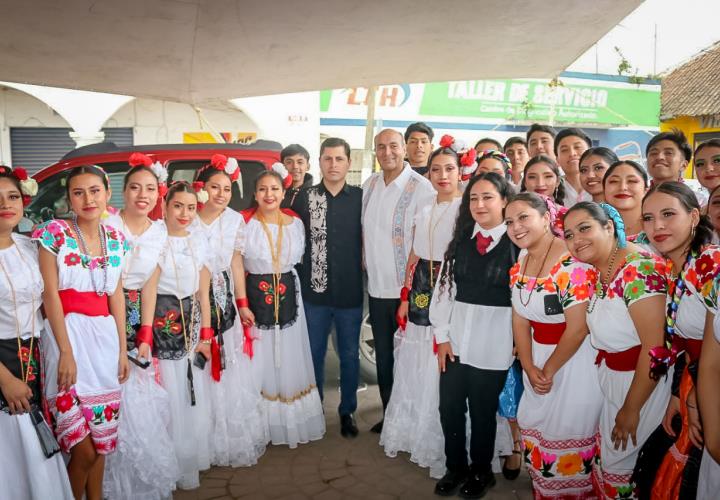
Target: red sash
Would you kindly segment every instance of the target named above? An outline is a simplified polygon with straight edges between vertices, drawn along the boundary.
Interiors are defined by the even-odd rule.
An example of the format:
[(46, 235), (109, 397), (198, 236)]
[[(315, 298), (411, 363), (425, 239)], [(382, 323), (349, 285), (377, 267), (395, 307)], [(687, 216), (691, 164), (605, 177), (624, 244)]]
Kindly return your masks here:
[(678, 353), (685, 351), (690, 357), (692, 363), (699, 359), (702, 347), (702, 340), (685, 338), (675, 335), (672, 340), (673, 348)]
[(59, 290), (59, 294), (63, 309), (64, 315), (72, 313), (82, 314), (88, 316), (110, 316), (108, 296), (106, 295), (99, 296), (96, 292), (81, 292), (74, 289)]
[(533, 339), (538, 343), (546, 345), (554, 345), (558, 344), (566, 328), (566, 322), (558, 323), (542, 323), (533, 321), (529, 321), (533, 330)]
[(610, 369), (616, 371), (634, 371), (641, 351), (641, 344), (621, 352), (608, 352), (603, 350), (599, 350), (595, 361), (595, 365), (600, 365), (603, 360), (605, 360), (606, 366)]

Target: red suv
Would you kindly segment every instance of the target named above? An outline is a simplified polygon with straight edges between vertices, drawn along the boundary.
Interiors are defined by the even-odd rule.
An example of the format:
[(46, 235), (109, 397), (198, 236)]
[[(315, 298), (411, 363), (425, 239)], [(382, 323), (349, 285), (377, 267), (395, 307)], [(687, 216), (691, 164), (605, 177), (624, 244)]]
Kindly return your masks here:
[(78, 148), (68, 153), (57, 163), (41, 170), (33, 175), (39, 186), (38, 194), (25, 211), (27, 219), (19, 228), (21, 232), (29, 232), (33, 224), (55, 218), (66, 218), (70, 216), (64, 181), (67, 171), (75, 166), (88, 164), (101, 166), (107, 172), (112, 190), (110, 205), (119, 209), (123, 207), (123, 178), (129, 167), (127, 162), (132, 152), (142, 152), (165, 165), (168, 170), (168, 182), (179, 180), (192, 181), (196, 171), (209, 162), (212, 155), (217, 153), (236, 158), (240, 166), (241, 175), (238, 182), (232, 184), (233, 193), (230, 205), (234, 210), (243, 210), (251, 204), (255, 177), (262, 170), (271, 168), (272, 164), (278, 161), (281, 146), (278, 142), (261, 140), (249, 145), (231, 144), (202, 144), (150, 145), (118, 148), (114, 143), (104, 142)]

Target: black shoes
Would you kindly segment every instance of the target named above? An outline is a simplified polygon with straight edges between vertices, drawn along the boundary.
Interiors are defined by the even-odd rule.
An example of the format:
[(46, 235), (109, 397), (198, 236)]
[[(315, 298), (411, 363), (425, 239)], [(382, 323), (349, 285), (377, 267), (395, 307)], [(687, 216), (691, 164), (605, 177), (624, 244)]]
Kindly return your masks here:
[(458, 495), (462, 498), (471, 499), (478, 499), (484, 497), (490, 488), (496, 484), (496, 481), (493, 473), (490, 471), (485, 473), (472, 472), (466, 483), (461, 488)]
[(356, 427), (352, 414), (346, 415), (340, 415), (341, 435), (346, 438), (355, 438), (358, 434), (358, 428)]
[(434, 491), (435, 494), (441, 496), (452, 496), (456, 493), (458, 489), (468, 478), (469, 473), (468, 470), (464, 470), (456, 472), (448, 471), (436, 484)]
[(382, 432), (383, 427), (384, 419), (374, 425), (370, 430), (371, 430), (371, 432), (379, 434)]

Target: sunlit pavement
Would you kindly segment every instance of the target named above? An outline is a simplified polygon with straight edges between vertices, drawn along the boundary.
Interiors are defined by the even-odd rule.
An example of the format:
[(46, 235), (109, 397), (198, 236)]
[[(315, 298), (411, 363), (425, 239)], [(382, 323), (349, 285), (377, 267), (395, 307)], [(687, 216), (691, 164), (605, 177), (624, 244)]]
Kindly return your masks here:
[[(360, 433), (356, 439), (345, 439), (340, 435), (337, 408), (339, 397), (337, 389), (337, 362), (335, 357), (328, 353), (327, 386), (324, 404), (328, 431), (323, 439), (290, 449), (285, 446), (270, 446), (257, 465), (249, 468), (213, 468), (201, 474), (201, 487), (195, 490), (175, 492), (174, 498), (180, 500), (228, 499), (232, 498), (255, 499), (311, 499), (324, 500), (349, 498), (376, 499), (438, 499), (433, 493), (435, 482), (429, 477), (427, 469), (422, 469), (409, 461), (407, 453), (389, 459), (378, 444), (379, 435), (368, 431), (381, 417), (381, 405), (376, 385), (358, 392), (358, 408), (356, 420)], [(496, 475), (497, 484), (484, 498), (491, 500), (520, 499), (532, 499), (529, 477), (524, 471), (516, 481), (506, 481), (501, 474)]]

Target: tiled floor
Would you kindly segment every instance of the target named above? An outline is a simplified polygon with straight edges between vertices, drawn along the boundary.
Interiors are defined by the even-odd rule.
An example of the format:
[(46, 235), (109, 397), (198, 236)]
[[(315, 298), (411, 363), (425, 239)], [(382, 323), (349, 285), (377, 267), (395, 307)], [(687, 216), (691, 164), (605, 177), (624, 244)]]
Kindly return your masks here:
[[(377, 388), (372, 386), (358, 394), (359, 409), (356, 418), (360, 433), (356, 439), (348, 440), (341, 437), (336, 409), (339, 400), (336, 387), (328, 387), (326, 391), (325, 409), (327, 414), (327, 433), (323, 439), (291, 449), (284, 446), (270, 446), (257, 465), (250, 468), (214, 468), (202, 474), (202, 483), (200, 489), (176, 492), (174, 498), (180, 500), (226, 499), (234, 498), (253, 499), (311, 499), (324, 500), (349, 498), (376, 499), (424, 499), (439, 498), (433, 495), (434, 481), (429, 477), (426, 469), (422, 469), (410, 462), (406, 454), (389, 459), (378, 444), (379, 435), (369, 432), (370, 427), (380, 419), (381, 409)], [(497, 484), (485, 498), (490, 500), (511, 499), (533, 499), (528, 475), (524, 471), (517, 480), (510, 482), (497, 474)]]

